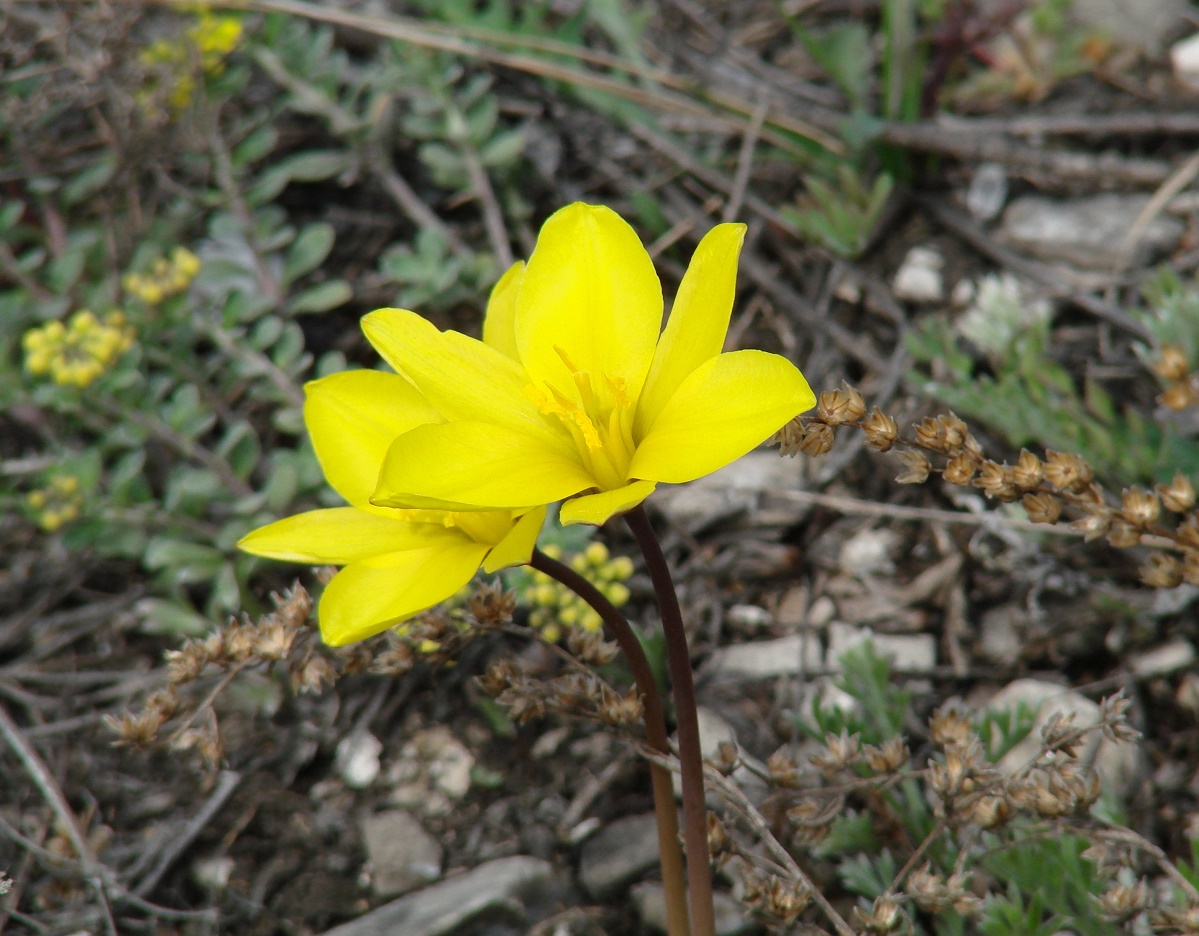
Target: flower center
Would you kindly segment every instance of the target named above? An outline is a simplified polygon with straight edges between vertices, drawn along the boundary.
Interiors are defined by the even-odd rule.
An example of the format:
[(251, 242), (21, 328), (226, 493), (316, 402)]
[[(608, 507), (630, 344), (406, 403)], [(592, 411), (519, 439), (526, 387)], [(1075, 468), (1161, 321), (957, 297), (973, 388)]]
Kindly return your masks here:
[(595, 374), (577, 367), (562, 348), (555, 345), (554, 349), (572, 375), (575, 393), (567, 393), (548, 383), (544, 391), (530, 385), (525, 391), (542, 412), (559, 420), (571, 434), (585, 465), (601, 490), (611, 490), (625, 485), (635, 446), (632, 436), (633, 405), (626, 391), (625, 379), (601, 373)]

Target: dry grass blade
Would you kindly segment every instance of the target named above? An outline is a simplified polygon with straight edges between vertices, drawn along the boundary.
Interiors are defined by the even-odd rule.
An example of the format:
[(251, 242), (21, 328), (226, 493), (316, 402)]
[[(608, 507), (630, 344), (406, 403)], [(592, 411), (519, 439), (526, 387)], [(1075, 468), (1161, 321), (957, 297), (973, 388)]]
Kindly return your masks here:
[[(297, 0), (232, 0), (210, 4), (214, 8), (283, 13), (460, 55), (579, 86), (606, 92), (644, 106), (712, 120), (741, 133), (752, 125), (755, 105), (726, 94), (705, 94), (692, 83), (670, 73), (548, 39), (535, 40), (487, 30), (437, 26), (402, 17), (359, 14)], [(844, 153), (844, 145), (834, 136), (784, 114), (770, 112), (760, 133), (761, 138), (797, 156), (809, 155), (790, 138), (796, 135), (813, 141), (836, 155)], [(534, 48), (632, 74), (679, 92), (674, 94), (661, 89), (637, 87), (612, 76), (586, 71), (524, 54), (496, 49), (495, 45), (512, 45)], [(166, 6), (187, 6), (174, 0), (161, 0)], [(696, 95), (710, 100), (713, 106), (695, 100)]]

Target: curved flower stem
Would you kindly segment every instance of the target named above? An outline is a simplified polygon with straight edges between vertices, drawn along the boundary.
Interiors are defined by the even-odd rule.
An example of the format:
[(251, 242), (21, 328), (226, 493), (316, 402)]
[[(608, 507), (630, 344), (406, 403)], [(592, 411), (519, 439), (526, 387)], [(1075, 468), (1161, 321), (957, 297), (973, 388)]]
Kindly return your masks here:
[[(534, 550), (529, 565), (571, 589), (599, 614), (611, 636), (622, 650), (644, 704), (644, 721), (647, 743), (664, 756), (670, 754), (662, 703), (652, 671), (640, 642), (627, 620), (607, 598), (585, 577), (539, 550)], [(667, 910), (667, 927), (669, 936), (690, 936), (687, 908), (687, 895), (682, 853), (679, 844), (678, 821), (670, 772), (660, 764), (650, 763), (650, 774), (657, 821), (661, 865)]]
[(639, 506), (625, 514), (625, 518), (644, 556), (657, 597), (664, 631), (678, 726), (678, 742), (682, 787), (684, 832), (693, 936), (714, 936), (715, 928), (703, 764), (700, 743), (697, 708), (690, 657), (681, 611), (668, 564), (643, 506)]

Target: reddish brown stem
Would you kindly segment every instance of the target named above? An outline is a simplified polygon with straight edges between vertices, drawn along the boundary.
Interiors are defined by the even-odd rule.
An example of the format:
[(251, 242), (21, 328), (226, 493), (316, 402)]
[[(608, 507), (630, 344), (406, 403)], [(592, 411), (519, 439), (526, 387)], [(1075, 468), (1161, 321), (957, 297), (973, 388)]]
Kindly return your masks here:
[(707, 835), (707, 814), (696, 700), (690, 656), (680, 607), (667, 561), (643, 506), (639, 506), (625, 514), (625, 518), (644, 556), (657, 597), (665, 638), (678, 726), (678, 743), (682, 785), (684, 842), (686, 850), (692, 930), (693, 936), (714, 936), (715, 928), (710, 857)]
[[(538, 550), (534, 550), (529, 565), (555, 579), (578, 595), (600, 615), (610, 636), (619, 646), (633, 675), (638, 691), (643, 698), (646, 739), (652, 748), (665, 755), (670, 754), (663, 706), (653, 673), (640, 642), (626, 618), (589, 580), (569, 567)], [(651, 781), (657, 821), (661, 863), (667, 910), (667, 927), (669, 936), (690, 936), (683, 859), (679, 844), (678, 821), (670, 772), (659, 764), (650, 764)]]

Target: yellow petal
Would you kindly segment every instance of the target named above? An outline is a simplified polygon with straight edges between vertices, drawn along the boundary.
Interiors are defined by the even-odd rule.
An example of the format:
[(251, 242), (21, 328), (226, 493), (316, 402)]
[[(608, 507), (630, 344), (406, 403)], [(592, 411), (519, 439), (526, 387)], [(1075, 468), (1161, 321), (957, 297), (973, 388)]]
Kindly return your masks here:
[(624, 380), (628, 396), (635, 398), (645, 378), (661, 326), (662, 310), (661, 286), (650, 259), (634, 230), (609, 208), (576, 203), (559, 210), (545, 222), (524, 273), (516, 301), (515, 330), (521, 361), (530, 376), (578, 399), (570, 371), (556, 348), (564, 352), (579, 370)]
[(359, 370), (334, 374), (305, 385), (304, 419), (319, 462), (330, 485), (351, 504), (366, 510), (372, 510), (368, 500), (376, 485), (379, 468), (390, 444), (398, 436), (418, 425), (444, 420), (410, 383), (397, 375), (368, 370)]
[(643, 501), (656, 488), (656, 482), (639, 480), (616, 489), (599, 493), (573, 498), (563, 503), (560, 512), (560, 520), (563, 525), (582, 523), (601, 525), (613, 516), (631, 509)]
[(578, 462), (545, 445), (541, 440), (495, 424), (476, 422), (452, 422), (437, 426), (422, 426), (394, 440), (383, 463), (377, 488), (370, 501), (384, 507), (436, 507), (450, 505), (447, 509), (508, 509), (550, 503), (596, 484)]
[(418, 549), (377, 556), (351, 564), (337, 574), (326, 588), (320, 602), (318, 616), (322, 637), (331, 646), (340, 646), (370, 637), (449, 598), (470, 581), (487, 551), (486, 546), (458, 538), (446, 538), (444, 542)]
[(721, 353), (728, 328), (735, 291), (737, 265), (746, 230), (745, 224), (725, 224), (717, 226), (707, 233), (696, 248), (682, 281), (664, 331), (658, 342), (645, 386), (639, 399), (634, 430), (636, 437), (644, 437), (654, 420), (685, 378), (703, 362)]
[(541, 438), (548, 444), (559, 446), (564, 453), (573, 447), (568, 435), (557, 422), (548, 421), (525, 392), (531, 383), (519, 363), (480, 341), (453, 331), (441, 332), (431, 323), (413, 312), (397, 309), (381, 309), (366, 315), (361, 323), (364, 333), (385, 360), (418, 387), (427, 400), (449, 420), (484, 420)]
[(433, 543), (456, 539), (464, 541), (468, 538), (457, 530), (429, 523), (412, 523), (381, 516), (351, 507), (311, 511), (281, 520), (251, 532), (238, 542), (238, 547), (248, 553), (280, 560), (300, 563), (346, 565), (371, 556), (428, 546)]
[(528, 564), (544, 522), (546, 511), (546, 506), (539, 506), (521, 516), (510, 532), (493, 548), (484, 561), (483, 568), (485, 572), (490, 573), (509, 566)]
[[(754, 448), (796, 415), (814, 406), (815, 398), (801, 372), (782, 356), (755, 350), (744, 350), (720, 355), (700, 365), (681, 385), (665, 406), (633, 456), (629, 476), (674, 483), (685, 482), (716, 470)], [(419, 427), (415, 433), (438, 427)]]
[(514, 323), (517, 297), (525, 266), (524, 261), (518, 261), (506, 271), (493, 288), (488, 303), (483, 325), (483, 342), (514, 360), (519, 360), (515, 336)]

